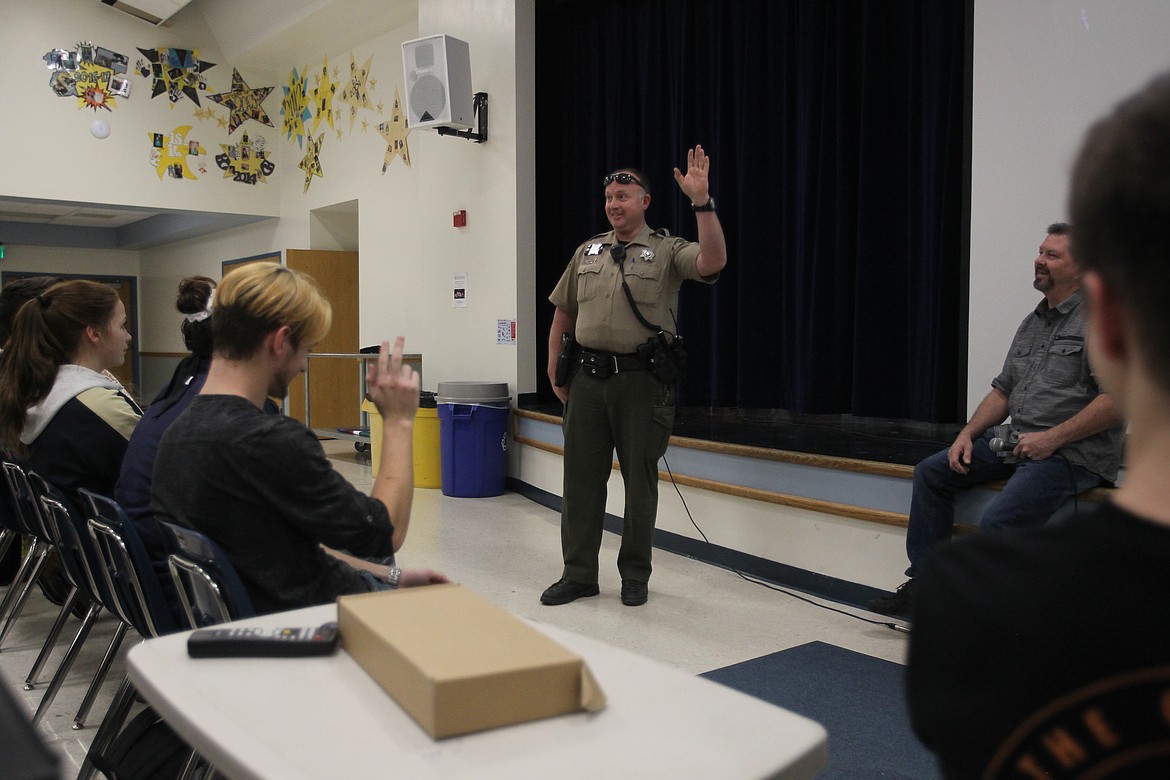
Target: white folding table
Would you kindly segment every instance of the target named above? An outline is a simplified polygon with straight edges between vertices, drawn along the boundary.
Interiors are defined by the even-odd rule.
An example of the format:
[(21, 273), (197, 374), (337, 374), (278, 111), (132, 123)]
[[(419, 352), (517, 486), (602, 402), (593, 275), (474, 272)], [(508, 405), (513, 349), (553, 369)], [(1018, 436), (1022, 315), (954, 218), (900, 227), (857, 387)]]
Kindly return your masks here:
[[(343, 650), (329, 657), (286, 659), (190, 659), (186, 650), (186, 632), (141, 642), (128, 655), (129, 677), (138, 690), (182, 736), (222, 773), (233, 780), (277, 780), (382, 777), (453, 779), (582, 778), (813, 778), (826, 765), (826, 733), (818, 723), (718, 684), (618, 648), (547, 625), (531, 622), (533, 626), (583, 657), (608, 698), (607, 708), (596, 714), (579, 713), (435, 741)], [(337, 619), (335, 604), (253, 618), (230, 625), (309, 626)]]

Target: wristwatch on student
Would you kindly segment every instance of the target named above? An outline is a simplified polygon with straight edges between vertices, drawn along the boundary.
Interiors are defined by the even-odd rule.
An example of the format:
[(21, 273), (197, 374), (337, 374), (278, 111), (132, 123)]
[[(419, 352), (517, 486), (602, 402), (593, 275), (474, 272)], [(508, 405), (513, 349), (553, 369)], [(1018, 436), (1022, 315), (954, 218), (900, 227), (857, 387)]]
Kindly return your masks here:
[(702, 205), (698, 205), (692, 204), (692, 208), (693, 212), (708, 212), (716, 210), (716, 203), (714, 197), (709, 197), (706, 203)]
[(397, 566), (390, 566), (382, 580), (392, 588), (396, 590), (399, 586), (399, 581), (403, 570)]

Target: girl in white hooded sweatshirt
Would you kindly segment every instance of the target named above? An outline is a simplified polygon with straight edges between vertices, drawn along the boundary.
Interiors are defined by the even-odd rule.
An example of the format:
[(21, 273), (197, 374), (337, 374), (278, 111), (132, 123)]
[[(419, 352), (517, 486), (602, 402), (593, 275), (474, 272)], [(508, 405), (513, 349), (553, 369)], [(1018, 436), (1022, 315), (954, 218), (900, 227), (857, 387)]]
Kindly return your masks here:
[(4, 370), (0, 383), (0, 439), (10, 443), (18, 440), (26, 450), (29, 467), (59, 489), (77, 510), (81, 508), (76, 489), (83, 487), (103, 495), (112, 496), (127, 442), (143, 411), (107, 371), (122, 364), (131, 339), (126, 327), (126, 309), (112, 288), (92, 281), (72, 280), (58, 283), (22, 306), (14, 319), (12, 335), (5, 351)]

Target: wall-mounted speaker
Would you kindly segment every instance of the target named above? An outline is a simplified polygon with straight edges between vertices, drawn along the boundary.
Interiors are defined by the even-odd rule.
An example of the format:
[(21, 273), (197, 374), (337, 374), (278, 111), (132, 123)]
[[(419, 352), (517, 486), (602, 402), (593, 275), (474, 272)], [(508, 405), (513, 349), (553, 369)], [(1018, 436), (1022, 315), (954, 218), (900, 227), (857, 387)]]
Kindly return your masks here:
[(402, 43), (405, 80), (408, 128), (449, 127), (470, 130), (473, 124), (473, 101), (468, 43), (446, 35), (435, 35)]

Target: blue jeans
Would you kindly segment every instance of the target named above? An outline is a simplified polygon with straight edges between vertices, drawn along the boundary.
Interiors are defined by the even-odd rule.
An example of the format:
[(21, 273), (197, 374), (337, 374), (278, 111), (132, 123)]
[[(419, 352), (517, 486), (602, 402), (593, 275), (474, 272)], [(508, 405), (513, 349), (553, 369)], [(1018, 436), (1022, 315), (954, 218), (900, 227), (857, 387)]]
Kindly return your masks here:
[(947, 449), (923, 460), (915, 468), (906, 545), (910, 566), (905, 573), (912, 578), (917, 575), (930, 551), (939, 544), (951, 538), (954, 525), (954, 501), (957, 493), (989, 481), (1007, 479), (1007, 483), (986, 509), (980, 520), (980, 531), (995, 531), (1042, 526), (1061, 507), (1079, 493), (1105, 483), (1102, 478), (1081, 466), (1075, 466), (1056, 456), (1037, 461), (1025, 460), (1007, 464), (989, 448), (990, 428), (974, 444), (968, 474), (959, 474), (950, 469)]
[(380, 592), (395, 589), (386, 582), (380, 579), (372, 573), (364, 569), (358, 571), (362, 578), (368, 586), (370, 592)]

